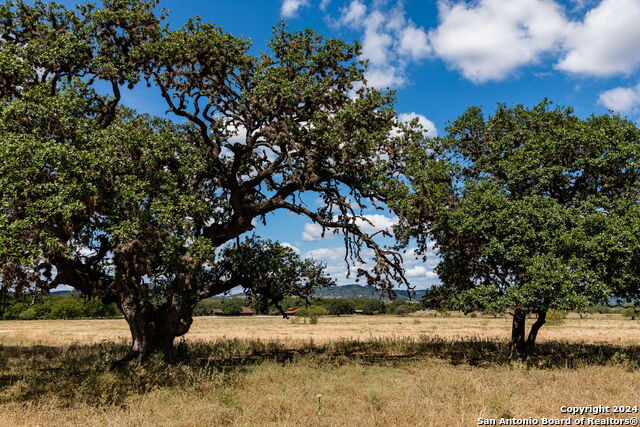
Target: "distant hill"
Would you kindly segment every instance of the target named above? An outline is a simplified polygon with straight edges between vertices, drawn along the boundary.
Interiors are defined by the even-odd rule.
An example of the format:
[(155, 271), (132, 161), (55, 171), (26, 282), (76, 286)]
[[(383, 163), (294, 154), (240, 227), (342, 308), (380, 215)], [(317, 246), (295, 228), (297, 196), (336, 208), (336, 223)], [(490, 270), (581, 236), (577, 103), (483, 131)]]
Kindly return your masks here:
[[(350, 284), (348, 285), (338, 286), (326, 288), (314, 288), (314, 296), (322, 298), (337, 298), (360, 299), (366, 299), (379, 298), (383, 294), (379, 291), (367, 285)], [(66, 291), (53, 291), (48, 294), (55, 296), (69, 296), (73, 294), (80, 294), (76, 291), (64, 290)], [(244, 292), (223, 296), (221, 295), (210, 298), (211, 299), (245, 298)], [(406, 300), (410, 300), (407, 289), (396, 289), (395, 291), (398, 297)], [(425, 290), (416, 290), (411, 299), (419, 301), (425, 293)], [(385, 294), (384, 298), (387, 298)]]
[(78, 295), (81, 293), (80, 292), (73, 290), (65, 290), (61, 291), (51, 291), (50, 290), (49, 295), (54, 296), (65, 296)]
[[(358, 299), (375, 298), (379, 298), (382, 294), (380, 291), (369, 286), (354, 284), (349, 284), (351, 285), (338, 286), (327, 288), (314, 288), (314, 296), (325, 298), (354, 298)], [(407, 289), (396, 289), (395, 291), (398, 297), (404, 299), (409, 299), (409, 295)], [(416, 295), (412, 295), (411, 300), (420, 300), (424, 294), (426, 290), (415, 290)]]
[[(379, 298), (382, 294), (380, 291), (365, 285), (351, 284), (349, 285), (338, 286), (326, 288), (314, 288), (314, 296), (322, 298), (334, 298), (357, 299), (374, 299)], [(408, 292), (406, 289), (396, 289), (395, 291), (398, 297), (406, 300), (410, 300)], [(242, 293), (233, 294), (224, 296), (215, 296), (210, 299), (240, 298), (244, 298), (246, 294)], [(411, 297), (412, 300), (419, 301), (425, 293), (425, 290), (415, 290), (416, 294)], [(385, 294), (384, 298), (388, 298)]]

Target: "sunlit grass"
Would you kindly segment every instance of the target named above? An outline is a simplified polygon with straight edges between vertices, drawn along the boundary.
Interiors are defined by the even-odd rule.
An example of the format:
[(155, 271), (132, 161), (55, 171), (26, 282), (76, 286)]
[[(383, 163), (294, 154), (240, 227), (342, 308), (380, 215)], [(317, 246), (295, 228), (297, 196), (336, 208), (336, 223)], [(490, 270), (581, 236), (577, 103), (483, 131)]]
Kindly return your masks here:
[[(598, 316), (583, 320), (570, 318), (561, 325), (551, 326), (535, 353), (526, 362), (509, 360), (509, 346), (501, 327), (508, 327), (507, 319), (456, 317), (408, 317), (383, 316), (323, 317), (317, 325), (274, 318), (196, 319), (194, 334), (179, 344), (180, 363), (171, 367), (158, 359), (141, 368), (112, 368), (112, 363), (127, 352), (127, 342), (120, 321), (64, 321), (0, 322), (0, 330), (20, 330), (5, 334), (0, 349), (0, 425), (123, 425), (430, 425), (437, 426), (476, 425), (476, 417), (560, 417), (559, 406), (594, 404), (636, 404), (639, 373), (640, 349), (636, 344), (637, 322), (614, 317)], [(96, 344), (100, 337), (116, 340)], [(252, 335), (265, 333), (263, 339), (252, 339)], [(281, 335), (270, 331), (279, 326)], [(601, 337), (602, 328), (611, 333)]]
[[(313, 341), (317, 343), (329, 342), (338, 339), (355, 339), (366, 340), (377, 337), (393, 337), (435, 335), (445, 338), (458, 339), (466, 337), (498, 339), (507, 339), (510, 334), (510, 316), (493, 317), (489, 316), (470, 317), (455, 313), (447, 317), (438, 316), (433, 313), (419, 313), (406, 317), (386, 315), (372, 316), (322, 316), (316, 326), (303, 319), (284, 319), (278, 316), (260, 317), (196, 317), (190, 331), (185, 338), (189, 340), (207, 340), (230, 338), (290, 341)], [(0, 321), (0, 343), (11, 345), (68, 345), (72, 343), (88, 344), (129, 339), (129, 328), (123, 319), (103, 320), (72, 320)], [(538, 336), (541, 342), (567, 340), (575, 342), (596, 343), (608, 343), (626, 345), (640, 345), (640, 321), (629, 319), (619, 315), (591, 315), (583, 320), (573, 313), (561, 325), (544, 325)]]

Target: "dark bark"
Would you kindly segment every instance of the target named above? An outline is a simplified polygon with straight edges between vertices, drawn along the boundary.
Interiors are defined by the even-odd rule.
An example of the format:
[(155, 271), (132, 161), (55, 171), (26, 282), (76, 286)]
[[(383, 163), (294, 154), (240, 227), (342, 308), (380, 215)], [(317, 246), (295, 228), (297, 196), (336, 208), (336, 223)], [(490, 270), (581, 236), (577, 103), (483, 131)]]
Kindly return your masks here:
[(537, 311), (537, 317), (536, 321), (532, 324), (531, 329), (528, 336), (527, 342), (528, 350), (532, 350), (535, 344), (535, 343), (539, 329), (546, 323), (546, 317), (547, 311)]
[(168, 362), (173, 362), (175, 358), (174, 342), (176, 338), (187, 333), (192, 323), (192, 305), (185, 306), (167, 303), (157, 307), (141, 299), (126, 297), (120, 302), (121, 309), (130, 328), (132, 339), (132, 343), (129, 354), (119, 362), (123, 363), (131, 361), (144, 362), (152, 355), (158, 353)]
[(540, 329), (546, 322), (546, 311), (536, 311), (537, 317), (536, 321), (531, 326), (528, 336), (525, 339), (526, 331), (526, 317), (527, 313), (522, 309), (516, 308), (513, 313), (511, 347), (511, 357), (519, 356), (524, 359), (527, 358), (533, 348), (534, 348), (538, 333)]
[(520, 308), (516, 308), (513, 313), (511, 343), (511, 358), (515, 355), (519, 355), (522, 357), (526, 357), (527, 351), (527, 344), (525, 340), (526, 312)]
[[(174, 340), (190, 331), (194, 302), (186, 302), (177, 294), (170, 295), (165, 303), (158, 305), (151, 304), (146, 288), (133, 281), (129, 283), (115, 283), (114, 278), (93, 267), (91, 258), (89, 263), (57, 257), (54, 263), (59, 273), (52, 285), (65, 284), (79, 290), (85, 295), (99, 298), (105, 303), (117, 302), (130, 328), (132, 342), (130, 352), (118, 364), (134, 361), (143, 362), (155, 353), (160, 353), (169, 363), (175, 359)], [(235, 286), (234, 278), (212, 282), (198, 291), (194, 299), (198, 300), (229, 291)]]

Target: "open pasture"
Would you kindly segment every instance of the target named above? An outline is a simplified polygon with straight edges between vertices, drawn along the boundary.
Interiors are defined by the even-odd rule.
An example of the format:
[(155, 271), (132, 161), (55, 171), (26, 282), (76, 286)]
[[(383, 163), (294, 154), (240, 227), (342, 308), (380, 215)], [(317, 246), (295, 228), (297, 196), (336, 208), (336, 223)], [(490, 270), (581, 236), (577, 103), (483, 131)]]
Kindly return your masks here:
[(220, 318), (198, 317), (186, 338), (189, 348), (186, 362), (170, 367), (159, 360), (139, 370), (109, 369), (109, 363), (126, 351), (127, 326), (123, 320), (25, 321), (0, 321), (0, 426), (77, 426), (94, 425), (125, 426), (308, 425), (330, 426), (349, 425), (375, 425), (474, 426), (479, 418), (567, 417), (559, 412), (562, 405), (637, 405), (640, 323), (620, 316), (592, 315), (584, 320), (572, 315), (559, 325), (546, 325), (541, 331), (539, 352), (527, 362), (507, 360), (509, 318), (421, 315), (405, 317), (385, 316), (322, 317), (316, 325), (273, 317)]
[[(196, 317), (189, 333), (184, 337), (188, 340), (210, 340), (226, 338), (232, 339), (273, 340), (295, 343), (312, 341), (321, 344), (338, 339), (349, 339), (366, 340), (383, 337), (404, 337), (435, 336), (447, 339), (476, 338), (491, 339), (507, 339), (510, 333), (511, 321), (510, 316), (492, 317), (486, 316), (472, 317), (454, 313), (450, 316), (440, 316), (430, 312), (404, 316), (379, 315), (375, 316), (329, 316), (321, 317), (318, 324), (313, 325), (301, 318), (284, 319), (278, 316), (232, 317)], [(73, 344), (91, 344), (129, 339), (130, 335), (126, 322), (122, 319), (78, 320), (6, 321), (0, 322), (0, 343), (7, 345), (34, 345), (63, 346)], [(629, 319), (619, 315), (589, 315), (582, 319), (573, 313), (558, 324), (546, 324), (539, 333), (539, 341), (559, 341), (582, 342), (591, 344), (640, 345), (640, 321)]]

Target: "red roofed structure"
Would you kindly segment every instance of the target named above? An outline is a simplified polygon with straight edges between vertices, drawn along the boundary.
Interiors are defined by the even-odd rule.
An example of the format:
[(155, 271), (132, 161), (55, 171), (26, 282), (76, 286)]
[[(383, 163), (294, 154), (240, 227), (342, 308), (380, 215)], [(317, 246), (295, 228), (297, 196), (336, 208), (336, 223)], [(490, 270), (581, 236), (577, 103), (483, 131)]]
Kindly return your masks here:
[(254, 311), (251, 308), (244, 306), (242, 307), (241, 308), (240, 315), (254, 315)]
[(299, 310), (299, 308), (297, 307), (288, 307), (284, 312), (284, 314), (289, 315), (296, 315)]

